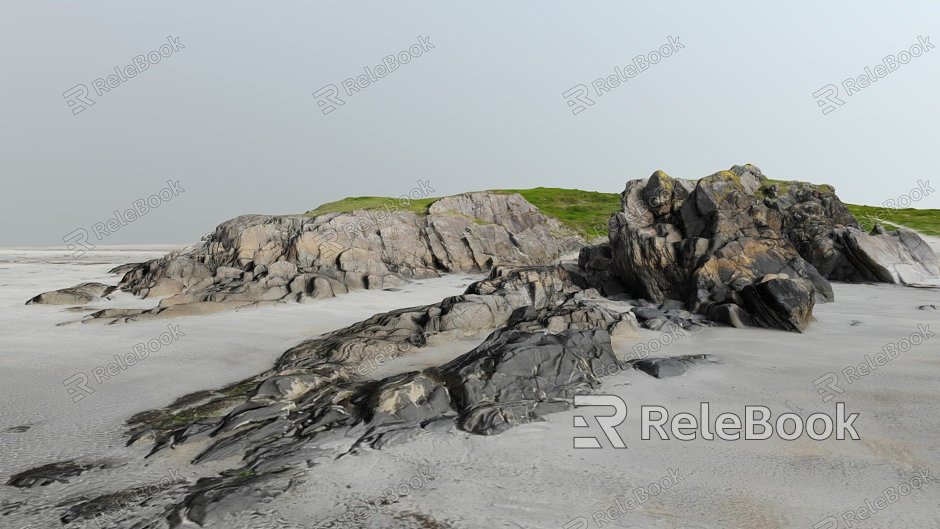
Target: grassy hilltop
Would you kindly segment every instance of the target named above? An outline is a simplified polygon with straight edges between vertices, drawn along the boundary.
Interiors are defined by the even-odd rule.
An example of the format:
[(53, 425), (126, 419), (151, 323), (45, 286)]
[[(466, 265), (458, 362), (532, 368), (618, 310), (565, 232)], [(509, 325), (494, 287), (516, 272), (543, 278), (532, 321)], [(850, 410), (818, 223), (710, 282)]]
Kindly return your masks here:
[[(494, 193), (518, 193), (547, 215), (557, 218), (564, 224), (590, 239), (607, 235), (607, 222), (611, 215), (620, 209), (620, 194), (557, 188), (538, 187), (530, 189), (509, 189), (489, 190)], [(891, 210), (875, 206), (846, 204), (847, 208), (859, 221), (863, 228), (869, 229), (876, 223), (880, 223), (891, 229), (897, 226), (904, 226), (927, 235), (940, 236), (940, 209), (918, 209), (910, 208)], [(335, 212), (346, 212), (360, 209), (375, 210), (383, 208), (386, 204), (395, 209), (402, 209), (421, 215), (427, 214), (428, 207), (439, 198), (424, 198), (410, 201), (407, 207), (401, 208), (397, 200), (389, 197), (351, 197), (337, 201), (327, 203), (307, 212), (308, 217)], [(785, 182), (772, 181), (781, 185)]]

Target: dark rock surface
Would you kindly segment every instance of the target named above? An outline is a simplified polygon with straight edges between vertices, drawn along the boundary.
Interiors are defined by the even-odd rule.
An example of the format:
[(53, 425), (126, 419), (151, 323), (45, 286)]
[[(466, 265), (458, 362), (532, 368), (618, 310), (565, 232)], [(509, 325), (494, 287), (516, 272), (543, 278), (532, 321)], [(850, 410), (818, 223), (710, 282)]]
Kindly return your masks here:
[(901, 284), (915, 284), (925, 282), (940, 275), (940, 260), (925, 241), (915, 233), (903, 228), (890, 232), (877, 224), (868, 232), (862, 230), (858, 222), (836, 195), (833, 186), (811, 184), (803, 182), (766, 183), (757, 194), (764, 197), (764, 204), (782, 215), (784, 235), (792, 242), (799, 253), (823, 275), (831, 280), (858, 282), (874, 281)]
[(515, 425), (534, 420), (541, 414), (567, 408), (574, 395), (589, 393), (600, 384), (599, 376), (614, 370), (619, 363), (612, 350), (607, 330), (596, 329), (587, 331), (566, 330), (556, 334), (533, 333), (514, 330), (498, 330), (476, 349), (431, 372), (449, 388), (454, 408), (458, 411), (460, 429), (479, 434), (495, 434)]
[(659, 303), (674, 299), (713, 320), (735, 326), (751, 325), (802, 332), (811, 320), (814, 303), (832, 301), (833, 295), (828, 279), (916, 284), (940, 276), (940, 261), (918, 234), (904, 229), (888, 233), (879, 226), (866, 235), (831, 187), (795, 182), (771, 182), (753, 165), (743, 165), (694, 181), (675, 179), (658, 170), (649, 179), (629, 181), (621, 195), (622, 209), (611, 218), (609, 268), (604, 272), (606, 249), (581, 250), (581, 265), (593, 271), (593, 279), (609, 284), (611, 277), (619, 279), (628, 293)]
[(697, 364), (713, 362), (706, 354), (700, 354), (698, 355), (687, 355), (678, 357), (660, 358), (650, 358), (633, 361), (633, 366), (649, 375), (659, 379), (672, 377), (681, 375), (686, 373), (689, 368)]
[(693, 312), (708, 315), (742, 311), (748, 323), (765, 327), (802, 331), (808, 324), (815, 298), (832, 299), (832, 291), (827, 281), (799, 255), (793, 246), (781, 233), (782, 221), (780, 214), (765, 206), (753, 192), (760, 188), (762, 175), (746, 167), (737, 166), (694, 182), (674, 179), (659, 170), (648, 179), (630, 181), (622, 195), (623, 211), (614, 215), (610, 237), (614, 272), (631, 293), (658, 303), (671, 299), (685, 302)]
[(10, 486), (21, 488), (29, 488), (37, 486), (46, 486), (56, 482), (67, 483), (70, 478), (78, 476), (89, 470), (106, 467), (107, 463), (84, 463), (73, 461), (62, 461), (44, 465), (15, 474), (10, 477), (6, 484)]

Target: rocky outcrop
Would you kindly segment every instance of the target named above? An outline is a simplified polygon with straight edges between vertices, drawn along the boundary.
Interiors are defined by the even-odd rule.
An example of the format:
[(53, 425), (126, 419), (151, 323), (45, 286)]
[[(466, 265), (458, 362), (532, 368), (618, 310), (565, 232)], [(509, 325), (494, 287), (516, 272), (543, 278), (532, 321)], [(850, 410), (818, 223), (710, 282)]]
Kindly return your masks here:
[[(693, 311), (721, 321), (726, 314), (741, 314), (745, 323), (800, 332), (809, 324), (815, 299), (829, 300), (833, 297), (829, 284), (796, 250), (782, 234), (782, 219), (779, 213), (765, 206), (755, 194), (761, 183), (760, 176), (746, 167), (737, 166), (694, 182), (674, 179), (659, 170), (648, 179), (630, 181), (622, 195), (623, 212), (616, 213), (611, 222), (610, 241), (614, 273), (633, 294), (657, 303), (670, 299), (683, 302)], [(724, 323), (734, 323), (735, 319), (727, 318)]]
[(47, 292), (37, 295), (26, 302), (26, 304), (80, 305), (103, 298), (115, 291), (117, 287), (93, 282), (87, 282), (71, 287)]
[(940, 259), (932, 249), (921, 237), (911, 230), (900, 228), (895, 231), (888, 231), (877, 225), (869, 234), (853, 228), (833, 229), (833, 245), (839, 252), (839, 270), (850, 272), (842, 279), (852, 281), (874, 281), (907, 285), (915, 285), (928, 283), (940, 277)]
[(772, 183), (753, 165), (743, 165), (694, 181), (675, 179), (658, 170), (649, 179), (629, 181), (621, 196), (622, 210), (611, 219), (609, 268), (604, 272), (604, 249), (582, 250), (581, 264), (595, 270), (595, 278), (607, 281), (612, 277), (620, 280), (629, 293), (656, 302), (680, 300), (692, 311), (734, 326), (750, 325), (802, 332), (811, 320), (813, 304), (834, 299), (828, 279), (914, 284), (940, 275), (940, 261), (921, 238), (906, 229), (891, 234), (878, 227), (869, 234), (865, 234), (831, 187), (794, 182)]
[(119, 288), (145, 298), (162, 298), (157, 309), (111, 309), (90, 315), (92, 319), (120, 320), (183, 316), (280, 301), (300, 301), (331, 297), (362, 289), (398, 289), (410, 280), (434, 277), (447, 272), (486, 271), (497, 266), (519, 266), (549, 264), (582, 246), (583, 240), (555, 219), (546, 216), (519, 195), (481, 192), (443, 198), (431, 203), (425, 215), (403, 210), (359, 210), (346, 213), (330, 213), (314, 217), (247, 215), (222, 223), (197, 246), (175, 251), (162, 258), (114, 270), (125, 272)]
[[(192, 463), (234, 464), (238, 467), (192, 483), (174, 483), (149, 496), (146, 503), (114, 513), (114, 506), (134, 497), (135, 488), (63, 505), (70, 520), (89, 519), (106, 510), (116, 526), (131, 527), (146, 520), (147, 527), (177, 527), (187, 523), (208, 524), (293, 487), (304, 469), (352, 453), (405, 441), (422, 432), (458, 430), (488, 436), (569, 407), (574, 396), (594, 391), (606, 376), (641, 366), (615, 356), (613, 343), (639, 335), (633, 304), (602, 298), (576, 265), (562, 265), (493, 269), (487, 279), (471, 284), (464, 293), (431, 305), (390, 311), (297, 345), (285, 352), (272, 369), (231, 386), (189, 394), (163, 409), (141, 413), (128, 421), (130, 443), (150, 443), (152, 457), (173, 446), (193, 456)], [(398, 356), (422, 354), (428, 347), (468, 335), (483, 336), (478, 346), (437, 367), (374, 378), (374, 371)]]
[(615, 371), (619, 363), (611, 348), (610, 337), (604, 329), (587, 330), (566, 330), (556, 334), (536, 333), (513, 330), (499, 330), (477, 348), (447, 364), (430, 372), (448, 388), (461, 429), (478, 434), (497, 434), (513, 426), (536, 419), (542, 414), (568, 408), (574, 396), (589, 393), (600, 384), (600, 376)]
[(858, 282), (871, 281), (910, 285), (933, 281), (940, 275), (940, 260), (925, 241), (915, 233), (903, 228), (890, 232), (876, 224), (868, 233), (861, 229), (858, 222), (836, 195), (834, 189), (827, 185), (816, 185), (803, 182), (766, 182), (757, 194), (764, 196), (764, 204), (781, 214), (783, 223), (782, 231), (801, 255), (824, 276), (831, 280)]

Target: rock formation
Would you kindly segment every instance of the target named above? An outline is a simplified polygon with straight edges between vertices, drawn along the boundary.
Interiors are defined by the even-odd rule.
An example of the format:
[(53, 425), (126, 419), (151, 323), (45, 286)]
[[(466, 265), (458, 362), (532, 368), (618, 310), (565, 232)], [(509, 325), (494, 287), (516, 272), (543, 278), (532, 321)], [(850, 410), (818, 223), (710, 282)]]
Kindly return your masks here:
[(603, 272), (606, 249), (582, 251), (581, 262), (601, 280), (619, 279), (630, 293), (652, 301), (677, 300), (710, 319), (737, 326), (750, 325), (802, 332), (811, 320), (813, 304), (834, 299), (828, 279), (914, 284), (940, 274), (940, 261), (921, 238), (906, 229), (890, 234), (877, 226), (870, 234), (864, 233), (830, 186), (818, 186), (798, 182), (772, 183), (754, 165), (736, 166), (696, 181), (675, 179), (658, 170), (649, 179), (629, 181), (621, 196), (623, 209), (610, 220), (610, 266)]
[(403, 210), (359, 210), (346, 213), (330, 213), (314, 217), (246, 215), (222, 223), (197, 246), (175, 251), (160, 259), (114, 269), (125, 273), (118, 288), (146, 298), (163, 298), (156, 309), (111, 309), (94, 313), (89, 318), (116, 320), (174, 317), (230, 309), (252, 304), (334, 297), (352, 290), (402, 288), (409, 280), (433, 277), (449, 272), (486, 271), (495, 266), (549, 264), (564, 255), (578, 250), (585, 242), (555, 219), (546, 216), (519, 195), (481, 192), (437, 199), (423, 215)]
[[(573, 397), (595, 390), (606, 376), (630, 369), (658, 378), (681, 376), (694, 366), (713, 361), (706, 353), (667, 358), (616, 354), (625, 339), (636, 345), (640, 326), (656, 330), (697, 330), (716, 322), (803, 331), (811, 320), (814, 304), (834, 299), (829, 279), (913, 284), (940, 273), (940, 262), (914, 232), (863, 231), (829, 186), (771, 182), (755, 167), (746, 164), (696, 181), (674, 179), (659, 170), (646, 180), (630, 180), (621, 196), (622, 210), (611, 217), (609, 243), (590, 247), (517, 195), (474, 193), (436, 200), (425, 213), (359, 211), (316, 216), (243, 216), (222, 224), (198, 246), (171, 253), (162, 259), (118, 267), (125, 274), (119, 288), (140, 296), (163, 298), (157, 310), (106, 309), (93, 315), (96, 320), (170, 317), (243, 305), (329, 297), (361, 288), (398, 288), (407, 281), (455, 271), (491, 271), (488, 278), (471, 284), (464, 293), (433, 304), (390, 311), (301, 343), (283, 353), (270, 370), (229, 386), (185, 395), (165, 408), (141, 413), (128, 420), (128, 444), (147, 444), (154, 458), (177, 446), (197, 465), (208, 462), (229, 469), (191, 483), (174, 482), (149, 491), (142, 501), (139, 486), (95, 497), (77, 495), (60, 503), (65, 524), (107, 514), (115, 526), (137, 529), (208, 524), (295, 487), (307, 468), (353, 453), (405, 441), (422, 432), (459, 430), (489, 436), (571, 406)], [(397, 357), (421, 355), (440, 343), (473, 336), (476, 347), (439, 366), (378, 376), (375, 372)], [(109, 463), (61, 461), (16, 474), (8, 484), (22, 488), (39, 486), (107, 468)], [(105, 285), (85, 284), (37, 296), (32, 302), (84, 303), (111, 293)], [(580, 248), (578, 262), (549, 264)]]
[[(638, 337), (631, 303), (606, 300), (593, 289), (576, 265), (495, 268), (487, 279), (471, 284), (465, 293), (431, 305), (390, 311), (300, 344), (286, 351), (271, 370), (224, 388), (186, 395), (166, 408), (142, 413), (128, 420), (130, 443), (150, 443), (153, 456), (167, 448), (186, 446), (195, 456), (192, 463), (238, 461), (241, 467), (191, 483), (176, 483), (129, 510), (125, 504), (134, 489), (63, 505), (68, 509), (63, 519), (92, 519), (120, 499), (126, 508), (112, 521), (123, 526), (176, 527), (187, 522), (205, 524), (296, 486), (299, 471), (355, 451), (381, 448), (392, 442), (403, 442), (423, 431), (461, 430), (488, 436), (569, 407), (574, 396), (594, 391), (604, 377), (634, 369), (659, 377), (677, 375), (706, 356), (672, 362), (667, 359), (626, 360), (616, 357), (612, 340)], [(426, 348), (458, 336), (489, 332), (477, 347), (440, 366), (377, 378), (370, 373), (398, 356), (419, 354)]]
[[(781, 213), (783, 222), (783, 232), (800, 254), (824, 276), (831, 280), (855, 282), (871, 281), (910, 285), (926, 282), (940, 275), (940, 260), (925, 241), (912, 231), (902, 228), (890, 232), (877, 224), (867, 234), (836, 195), (832, 186), (810, 184), (803, 182), (786, 182), (770, 183), (765, 181), (758, 193), (768, 207)], [(757, 175), (762, 176), (757, 168), (753, 168)]]
[(782, 232), (782, 219), (779, 213), (765, 206), (755, 194), (761, 184), (759, 177), (745, 168), (735, 166), (731, 171), (720, 172), (695, 182), (675, 179), (658, 170), (647, 180), (629, 181), (622, 195), (623, 210), (612, 217), (610, 235), (613, 270), (629, 291), (643, 298), (659, 302), (669, 299), (685, 302), (691, 310), (726, 323), (742, 323), (801, 332), (809, 322), (816, 299), (831, 300), (832, 292), (827, 281), (803, 259)]

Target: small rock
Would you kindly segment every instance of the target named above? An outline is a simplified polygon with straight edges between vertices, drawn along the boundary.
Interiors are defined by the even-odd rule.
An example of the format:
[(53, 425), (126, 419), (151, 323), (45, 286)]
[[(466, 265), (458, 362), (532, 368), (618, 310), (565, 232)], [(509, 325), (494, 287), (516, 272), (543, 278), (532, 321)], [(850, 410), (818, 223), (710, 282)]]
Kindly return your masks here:
[(659, 379), (682, 375), (692, 366), (698, 363), (704, 363), (709, 360), (707, 355), (703, 354), (696, 355), (687, 355), (678, 357), (660, 358), (651, 358), (640, 360), (633, 362), (634, 367), (654, 377)]
[(44, 465), (15, 474), (7, 481), (7, 485), (20, 488), (31, 488), (35, 486), (46, 486), (54, 482), (67, 483), (69, 478), (80, 475), (89, 470), (108, 467), (106, 463), (89, 464), (72, 461), (63, 461)]
[(47, 292), (37, 295), (25, 303), (28, 304), (81, 305), (99, 299), (112, 293), (118, 287), (92, 282), (87, 282), (71, 287)]

